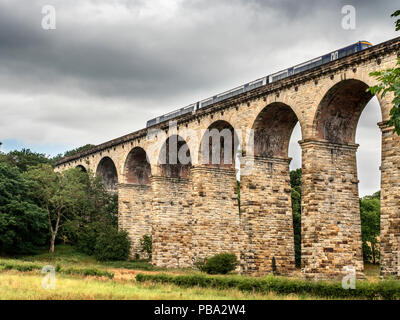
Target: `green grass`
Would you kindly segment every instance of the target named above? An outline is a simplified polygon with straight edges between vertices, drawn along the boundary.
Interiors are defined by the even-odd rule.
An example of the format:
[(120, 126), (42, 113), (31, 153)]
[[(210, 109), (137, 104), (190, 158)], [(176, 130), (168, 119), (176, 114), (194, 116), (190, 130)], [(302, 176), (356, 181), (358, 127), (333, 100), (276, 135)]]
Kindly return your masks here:
[(56, 265), (58, 264), (67, 267), (93, 267), (101, 269), (107, 269), (112, 268), (134, 270), (158, 270), (158, 268), (153, 267), (148, 261), (142, 260), (123, 261), (103, 262), (99, 262), (93, 257), (77, 251), (74, 247), (67, 245), (57, 245), (54, 253), (49, 253), (48, 250), (44, 250), (36, 255), (18, 257), (19, 260), (34, 262), (38, 262)]
[(181, 288), (175, 285), (163, 284), (139, 283), (133, 283), (129, 281), (101, 280), (89, 277), (83, 278), (74, 278), (64, 275), (56, 275), (56, 288), (53, 290), (45, 290), (42, 286), (42, 276), (14, 271), (4, 271), (0, 273), (0, 299), (9, 300), (55, 300), (59, 299), (68, 300), (112, 300), (116, 299), (121, 300), (204, 300), (285, 300), (314, 299), (310, 296), (286, 295), (277, 295), (273, 293), (265, 294), (246, 292), (242, 292), (236, 289), (230, 289), (222, 290), (207, 288)]
[(160, 284), (173, 284), (184, 288), (197, 287), (219, 289), (237, 289), (244, 292), (256, 292), (266, 294), (273, 292), (280, 295), (285, 295), (293, 293), (307, 296), (307, 295), (325, 298), (340, 299), (375, 299), (396, 300), (400, 299), (400, 282), (395, 280), (388, 280), (376, 282), (366, 281), (357, 281), (355, 288), (346, 290), (342, 286), (341, 281), (310, 281), (299, 279), (291, 279), (286, 277), (270, 276), (259, 278), (239, 276), (225, 276), (193, 275), (150, 274), (139, 274), (136, 275), (136, 281), (144, 283), (148, 282)]
[[(11, 258), (0, 258), (0, 298), (5, 299), (281, 299), (315, 299), (382, 298), (382, 295), (376, 294), (376, 290), (386, 293), (389, 298), (399, 295), (400, 281), (385, 282), (379, 281), (379, 266), (371, 265), (366, 265), (365, 270), (367, 281), (358, 282), (357, 287), (361, 289), (358, 294), (343, 294), (338, 282), (332, 286), (321, 285), (317, 283), (281, 277), (253, 278), (238, 275), (218, 276), (211, 277), (192, 269), (163, 269), (153, 267), (148, 261), (140, 260), (128, 261), (98, 262), (92, 257), (78, 252), (70, 245), (58, 245), (54, 253), (50, 253), (45, 249), (35, 255)], [(40, 286), (44, 275), (39, 273), (44, 265), (53, 265), (56, 269), (57, 287), (55, 291), (46, 291)], [(145, 275), (138, 276), (139, 282), (134, 280), (139, 272)]]

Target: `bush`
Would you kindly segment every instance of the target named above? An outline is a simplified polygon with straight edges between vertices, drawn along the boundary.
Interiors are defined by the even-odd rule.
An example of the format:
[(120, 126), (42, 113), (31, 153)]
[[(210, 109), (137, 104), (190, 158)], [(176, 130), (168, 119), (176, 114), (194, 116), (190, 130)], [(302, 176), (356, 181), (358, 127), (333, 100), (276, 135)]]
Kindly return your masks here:
[(64, 269), (62, 268), (58, 271), (61, 273), (71, 275), (95, 276), (100, 277), (106, 277), (110, 279), (114, 279), (114, 273), (106, 271), (107, 270), (102, 270), (95, 268), (70, 268)]
[(152, 235), (144, 235), (142, 239), (140, 240), (141, 248), (141, 252), (146, 253), (151, 260), (152, 256)]
[(200, 265), (200, 270), (205, 272), (209, 274), (226, 274), (231, 271), (235, 270), (236, 267), (238, 263), (236, 256), (236, 255), (228, 253), (223, 253), (215, 255), (214, 256), (208, 259), (207, 260), (203, 266)]
[(96, 227), (93, 223), (82, 228), (78, 235), (78, 238), (76, 246), (77, 250), (88, 255), (93, 255), (95, 251), (95, 247), (98, 235), (98, 232)]
[(96, 243), (94, 249), (94, 255), (97, 260), (101, 261), (105, 261), (126, 260), (129, 258), (130, 250), (131, 245), (127, 231), (119, 231), (114, 228), (108, 228), (108, 229), (101, 231), (96, 240)]
[(317, 297), (344, 298), (373, 299), (382, 299), (391, 300), (400, 298), (400, 283), (397, 281), (383, 281), (377, 282), (357, 281), (356, 289), (344, 290), (340, 282), (308, 281), (270, 276), (263, 278), (251, 278), (232, 276), (228, 276), (186, 275), (176, 276), (161, 274), (152, 275), (150, 274), (139, 274), (135, 276), (137, 282), (143, 282), (150, 281), (156, 283), (172, 284), (183, 287), (197, 287), (221, 289), (227, 289), (234, 288), (241, 291), (266, 293), (273, 292), (283, 295), (292, 294), (302, 295), (306, 294)]

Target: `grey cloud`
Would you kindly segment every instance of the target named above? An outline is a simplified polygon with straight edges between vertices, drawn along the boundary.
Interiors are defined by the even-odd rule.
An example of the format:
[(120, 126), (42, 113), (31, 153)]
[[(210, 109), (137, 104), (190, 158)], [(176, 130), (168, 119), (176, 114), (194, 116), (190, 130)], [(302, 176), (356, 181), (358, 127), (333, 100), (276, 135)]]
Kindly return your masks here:
[[(138, 0), (134, 1), (78, 0), (73, 1), (51, 0), (13, 1), (0, 0), (0, 106), (2, 110), (0, 139), (12, 138), (37, 143), (62, 143), (79, 146), (85, 143), (98, 143), (144, 127), (146, 120), (236, 86), (362, 39), (378, 43), (396, 36), (390, 15), (396, 8), (394, 1), (328, 1), (306, 0), (299, 1), (279, 0), (185, 0)], [(57, 30), (45, 31), (40, 28), (41, 7), (46, 4), (54, 5), (57, 13)], [(357, 11), (357, 30), (347, 31), (341, 28), (341, 7), (346, 4), (353, 4)], [(373, 115), (360, 120), (359, 131), (372, 125), (368, 121)], [(375, 137), (364, 134), (368, 138), (371, 142)], [(292, 163), (300, 163), (298, 156)]]

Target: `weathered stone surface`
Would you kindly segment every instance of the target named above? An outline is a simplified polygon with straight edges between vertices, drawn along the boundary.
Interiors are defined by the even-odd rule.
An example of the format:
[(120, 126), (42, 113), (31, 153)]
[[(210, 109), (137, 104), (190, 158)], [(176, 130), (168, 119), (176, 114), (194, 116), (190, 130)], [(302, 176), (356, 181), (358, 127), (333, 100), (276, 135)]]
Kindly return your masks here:
[(192, 210), (193, 220), (193, 247), (194, 261), (200, 260), (211, 256), (217, 253), (229, 252), (237, 255), (238, 261), (240, 257), (240, 246), (241, 240), (240, 235), (239, 214), (236, 187), (235, 170), (231, 168), (217, 167), (204, 165), (193, 167), (191, 172), (193, 184), (192, 194), (194, 206)]
[(131, 255), (134, 258), (138, 256), (142, 258), (148, 258), (141, 250), (140, 241), (144, 235), (151, 235), (152, 231), (152, 201), (153, 195), (151, 186), (134, 184), (118, 184), (118, 196), (119, 212), (118, 221), (119, 229), (127, 231), (132, 240)]
[(182, 178), (158, 176), (151, 177), (154, 197), (152, 203), (152, 230), (153, 242), (152, 263), (157, 266), (170, 268), (179, 267), (177, 268), (189, 267), (193, 265), (192, 261), (193, 253), (192, 247), (193, 223), (190, 198), (190, 184), (188, 178)]
[(302, 271), (304, 276), (310, 278), (337, 278), (341, 276), (343, 267), (349, 265), (354, 266), (359, 276), (363, 277), (363, 267), (360, 214), (358, 190), (357, 180), (356, 155), (357, 145), (347, 145), (335, 144), (321, 140), (310, 140), (301, 142), (303, 163), (302, 171)]
[[(369, 98), (364, 89), (377, 83), (368, 73), (395, 66), (400, 48), (400, 38), (393, 40), (311, 70), (253, 90), (244, 94), (219, 102), (208, 108), (177, 118), (176, 127), (170, 128), (164, 122), (150, 129), (144, 129), (97, 146), (91, 150), (63, 159), (56, 165), (59, 172), (79, 165), (103, 178), (111, 190), (118, 186), (119, 194), (120, 228), (128, 230), (134, 244), (133, 254), (137, 252), (139, 238), (151, 231), (154, 237), (154, 264), (172, 267), (193, 265), (194, 260), (224, 251), (230, 251), (241, 257), (241, 272), (267, 274), (271, 269), (271, 257), (275, 257), (278, 272), (291, 273), (293, 261), (293, 238), (290, 223), (290, 193), (287, 163), (275, 160), (286, 158), (290, 135), (296, 120), (300, 122), (302, 134), (303, 172), (302, 268), (304, 276), (312, 278), (329, 278), (342, 277), (341, 268), (348, 264), (355, 266), (361, 277), (363, 269), (361, 251), (360, 226), (356, 162), (355, 131), (360, 114)], [(386, 125), (392, 105), (392, 97), (388, 95), (383, 98), (378, 97), (382, 115), (381, 238), (381, 276), (400, 275), (400, 140)], [(263, 156), (265, 160), (255, 161), (254, 170), (247, 176), (242, 176), (242, 215), (238, 213), (235, 174), (231, 167), (203, 167), (199, 161), (200, 147), (205, 129), (218, 127), (227, 124), (236, 131), (242, 131), (240, 143), (244, 151), (250, 144), (243, 131), (255, 129), (255, 153), (246, 156)], [(159, 166), (160, 149), (172, 135), (182, 136), (190, 152), (191, 165)], [(115, 170), (106, 170), (112, 167), (110, 161), (115, 165)], [(141, 152), (132, 152), (136, 148), (142, 148)], [(151, 164), (146, 166), (144, 159)]]
[[(281, 158), (267, 158), (255, 157), (254, 162), (254, 167), (252, 175), (243, 177), (241, 184), (241, 217), (240, 221), (243, 238), (241, 250), (243, 273), (259, 275), (269, 273), (273, 271), (278, 274), (289, 274), (295, 270), (294, 251), (294, 243), (292, 215), (290, 192), (289, 159)], [(272, 262), (275, 258), (276, 270), (272, 270)]]

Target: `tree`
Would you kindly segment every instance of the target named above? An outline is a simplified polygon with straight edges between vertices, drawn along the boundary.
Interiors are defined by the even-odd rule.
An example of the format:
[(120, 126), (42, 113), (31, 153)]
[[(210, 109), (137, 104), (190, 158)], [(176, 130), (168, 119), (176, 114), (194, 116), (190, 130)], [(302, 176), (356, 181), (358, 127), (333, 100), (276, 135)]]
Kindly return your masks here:
[(23, 149), (20, 151), (16, 150), (12, 151), (6, 154), (0, 154), (0, 161), (9, 165), (9, 166), (16, 167), (22, 172), (26, 172), (29, 166), (34, 166), (42, 164), (50, 164), (52, 160), (44, 154), (34, 152), (29, 149)]
[[(91, 171), (86, 172), (88, 173), (82, 173), (83, 179), (82, 181), (85, 186), (85, 198), (80, 207), (76, 207), (74, 219), (68, 221), (62, 226), (61, 233), (68, 238), (70, 242), (77, 243), (79, 248), (84, 252), (83, 243), (87, 243), (89, 234), (93, 234), (96, 238), (98, 234), (105, 227), (112, 227), (117, 228), (118, 224), (118, 197), (116, 194), (108, 192), (100, 177), (95, 177)], [(90, 251), (92, 249), (86, 248)]]
[(371, 262), (375, 264), (379, 256), (379, 247), (378, 249), (380, 230), (380, 191), (370, 196), (366, 196), (360, 199), (360, 206), (362, 237), (363, 253), (363, 257), (365, 262)]
[(15, 254), (23, 254), (32, 253), (39, 247), (45, 244), (48, 226), (45, 211), (34, 203), (33, 199), (29, 196), (28, 191), (32, 186), (32, 182), (25, 178), (16, 167), (11, 167), (4, 163), (0, 163), (0, 253)]
[[(381, 71), (373, 72), (369, 74), (379, 80), (379, 84), (371, 87), (367, 89), (373, 95), (377, 94), (381, 94), (381, 98), (382, 97), (389, 93), (393, 93), (394, 99), (392, 100), (393, 106), (390, 112), (390, 116), (389, 125), (394, 127), (394, 131), (400, 136), (400, 57), (397, 61), (397, 67)], [(396, 31), (400, 31), (400, 18), (395, 22), (396, 26)], [(400, 10), (398, 10), (392, 14), (392, 17), (400, 17)]]
[(141, 252), (144, 253), (146, 253), (150, 260), (152, 257), (152, 236), (151, 234), (149, 235), (144, 235), (142, 239), (140, 239)]
[(85, 202), (85, 194), (84, 173), (80, 170), (76, 168), (68, 170), (62, 173), (55, 173), (51, 165), (44, 164), (29, 169), (26, 174), (29, 179), (33, 181), (33, 187), (31, 191), (32, 196), (40, 207), (44, 209), (47, 214), (50, 233), (50, 252), (54, 252), (54, 247), (59, 228), (66, 222), (74, 219), (77, 209), (82, 207)]
[(292, 205), (293, 224), (294, 234), (295, 256), (296, 267), (300, 267), (301, 263), (301, 175), (302, 173), (301, 168), (290, 172), (291, 191)]
[(72, 150), (67, 151), (64, 153), (64, 157), (71, 156), (82, 152), (87, 151), (96, 146), (91, 144), (87, 144), (85, 145)]

